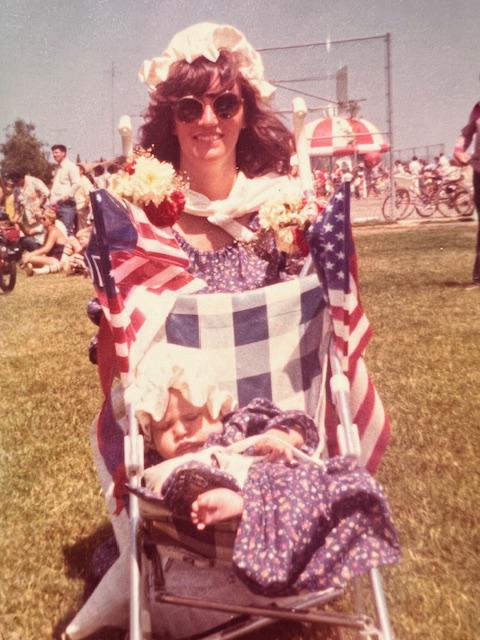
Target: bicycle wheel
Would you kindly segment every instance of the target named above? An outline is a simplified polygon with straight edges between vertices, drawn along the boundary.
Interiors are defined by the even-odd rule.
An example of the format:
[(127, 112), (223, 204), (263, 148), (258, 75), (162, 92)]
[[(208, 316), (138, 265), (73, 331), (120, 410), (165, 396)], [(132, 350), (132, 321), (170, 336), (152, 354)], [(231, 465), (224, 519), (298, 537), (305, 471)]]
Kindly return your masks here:
[(462, 188), (457, 190), (456, 196), (454, 202), (454, 204), (457, 214), (463, 217), (471, 216), (473, 214), (474, 206), (473, 198), (468, 190)]
[(9, 292), (13, 290), (16, 282), (16, 263), (12, 260), (8, 260), (0, 264), (0, 289), (5, 292)]
[[(405, 219), (411, 212), (409, 190), (401, 188), (395, 191), (395, 203), (394, 207), (395, 215), (394, 220), (398, 220)], [(382, 214), (387, 221), (393, 221), (390, 212), (391, 198), (391, 194), (385, 198), (382, 207)]]
[(431, 217), (437, 209), (436, 203), (432, 198), (424, 196), (416, 196), (414, 203), (414, 207), (417, 214), (421, 217)]
[(440, 214), (445, 217), (449, 218), (458, 216), (458, 213), (455, 208), (456, 192), (445, 188), (442, 188), (439, 192), (436, 203), (436, 207)]

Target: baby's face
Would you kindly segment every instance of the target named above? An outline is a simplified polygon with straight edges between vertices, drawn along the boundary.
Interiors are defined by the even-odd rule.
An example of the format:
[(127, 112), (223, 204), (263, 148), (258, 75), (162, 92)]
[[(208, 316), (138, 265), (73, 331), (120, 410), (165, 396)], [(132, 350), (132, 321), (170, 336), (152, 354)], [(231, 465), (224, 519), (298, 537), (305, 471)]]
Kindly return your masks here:
[(151, 421), (151, 432), (154, 445), (156, 450), (163, 458), (167, 459), (196, 451), (204, 445), (208, 437), (214, 433), (222, 433), (223, 425), (219, 419), (212, 419), (206, 406), (198, 408), (192, 405), (184, 398), (180, 392), (174, 389), (170, 389), (169, 404), (165, 415), (159, 422)]

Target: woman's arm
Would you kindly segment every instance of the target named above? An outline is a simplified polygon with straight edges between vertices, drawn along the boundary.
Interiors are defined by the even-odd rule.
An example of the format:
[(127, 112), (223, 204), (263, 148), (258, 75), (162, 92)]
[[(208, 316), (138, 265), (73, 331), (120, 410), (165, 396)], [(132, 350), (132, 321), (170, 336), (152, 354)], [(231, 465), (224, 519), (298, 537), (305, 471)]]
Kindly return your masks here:
[(462, 164), (468, 164), (470, 157), (467, 151), (477, 130), (476, 122), (480, 117), (480, 102), (475, 105), (470, 114), (468, 122), (461, 131), (461, 135), (457, 140), (454, 149), (454, 157)]
[(265, 437), (255, 444), (255, 451), (260, 455), (265, 455), (269, 461), (284, 460), (288, 462), (292, 462), (294, 458), (293, 452), (291, 446), (297, 448), (301, 448), (305, 443), (304, 439), (300, 433), (292, 428), (286, 431), (274, 428), (271, 428), (266, 432)]
[(282, 411), (269, 400), (262, 398), (255, 398), (246, 406), (235, 411), (225, 418), (223, 444), (227, 444), (252, 435), (265, 434), (265, 438), (257, 443), (257, 452), (264, 454), (271, 454), (274, 458), (279, 457), (291, 459), (291, 450), (289, 445), (300, 448), (309, 455), (313, 454), (319, 442), (318, 430), (313, 420), (304, 411), (296, 410)]

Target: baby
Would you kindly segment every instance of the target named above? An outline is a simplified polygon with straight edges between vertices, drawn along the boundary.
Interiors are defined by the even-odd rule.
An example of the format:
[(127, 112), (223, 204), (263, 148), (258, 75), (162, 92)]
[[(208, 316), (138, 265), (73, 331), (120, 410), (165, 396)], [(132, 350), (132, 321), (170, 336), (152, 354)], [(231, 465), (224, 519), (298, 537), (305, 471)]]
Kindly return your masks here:
[[(213, 377), (199, 350), (182, 350), (175, 354), (175, 346), (167, 349), (159, 345), (153, 347), (137, 371), (137, 418), (147, 444), (156, 451), (163, 461), (182, 456), (181, 462), (194, 462), (194, 454), (213, 446), (225, 447), (250, 436), (261, 436), (248, 451), (254, 458), (249, 457), (249, 463), (261, 459), (271, 462), (293, 463), (293, 448), (298, 448), (309, 454), (313, 453), (319, 442), (317, 429), (312, 419), (301, 411), (281, 411), (269, 400), (257, 398), (241, 409), (234, 409), (234, 402), (231, 394), (212, 383)], [(244, 507), (240, 484), (235, 489), (217, 486), (199, 494), (192, 502), (190, 516), (199, 530), (220, 521), (241, 515)], [(160, 464), (159, 468), (147, 469), (145, 474), (148, 488), (160, 493), (165, 477)]]
[[(281, 411), (269, 400), (257, 398), (241, 408), (235, 408), (231, 394), (211, 382), (213, 378), (198, 350), (183, 351), (170, 345), (166, 348), (156, 345), (138, 366), (137, 385), (131, 390), (138, 420), (147, 444), (164, 462), (144, 470), (147, 486), (144, 494), (159, 496), (174, 514), (187, 516), (199, 530), (221, 521), (240, 516), (236, 530), (232, 561), (239, 576), (255, 591), (264, 595), (288, 594), (299, 589), (320, 590), (334, 586), (343, 587), (350, 578), (373, 567), (398, 561), (400, 556), (396, 533), (390, 518), (388, 505), (379, 484), (350, 457), (338, 457), (312, 464), (311, 459), (292, 464), (292, 458), (302, 457), (297, 447), (310, 457), (318, 447), (319, 437), (314, 421), (302, 411)], [(243, 446), (248, 447), (242, 456), (237, 453)], [(251, 435), (256, 437), (253, 445), (247, 440)]]

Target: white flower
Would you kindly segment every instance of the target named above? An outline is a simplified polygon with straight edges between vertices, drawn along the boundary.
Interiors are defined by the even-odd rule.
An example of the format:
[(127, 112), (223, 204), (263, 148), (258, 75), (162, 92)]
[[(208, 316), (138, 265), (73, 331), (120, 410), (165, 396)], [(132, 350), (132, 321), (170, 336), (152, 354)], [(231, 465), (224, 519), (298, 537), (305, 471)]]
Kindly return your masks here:
[(277, 202), (268, 202), (261, 206), (259, 210), (259, 222), (261, 227), (265, 229), (271, 229), (275, 230), (279, 228), (282, 217), (285, 213), (285, 208), (283, 203)]
[(151, 157), (145, 157), (139, 156), (136, 161), (134, 174), (131, 177), (132, 198), (135, 204), (140, 203), (146, 204), (151, 201), (156, 205), (160, 204), (164, 200), (166, 196), (170, 195), (174, 187), (175, 170), (171, 164), (159, 161), (155, 158)]
[(109, 185), (109, 190), (117, 197), (123, 198), (139, 206), (145, 205), (152, 201), (157, 206), (175, 191), (181, 189), (185, 186), (176, 175), (174, 167), (169, 163), (160, 161), (147, 152), (142, 150), (135, 155), (133, 166), (133, 173), (122, 171), (113, 175)]
[(296, 249), (295, 242), (295, 237), (293, 227), (288, 226), (280, 229), (276, 232), (276, 242), (278, 250), (285, 252), (289, 254), (293, 253)]

